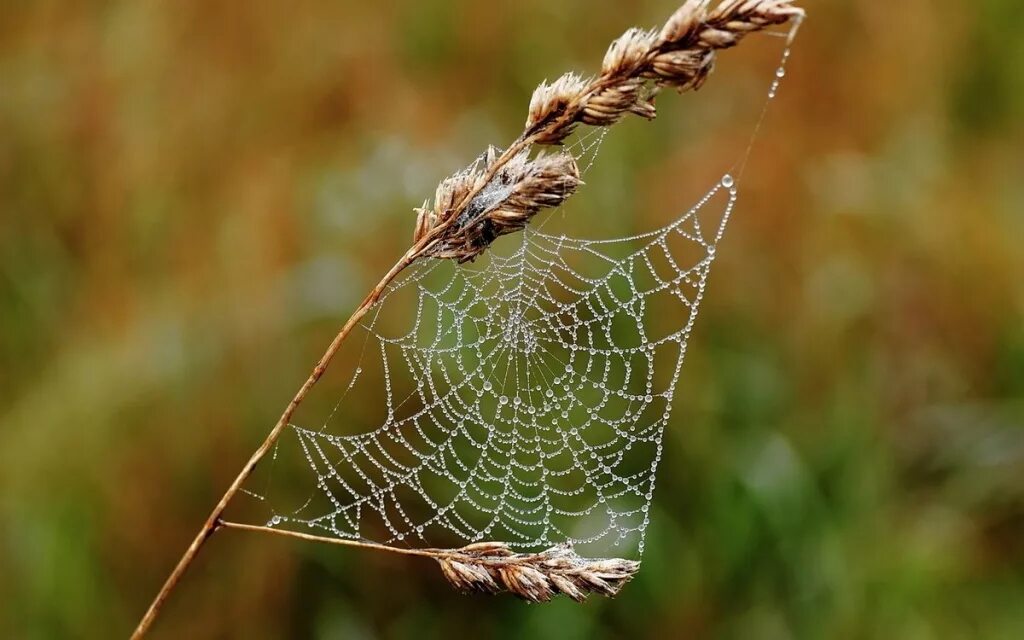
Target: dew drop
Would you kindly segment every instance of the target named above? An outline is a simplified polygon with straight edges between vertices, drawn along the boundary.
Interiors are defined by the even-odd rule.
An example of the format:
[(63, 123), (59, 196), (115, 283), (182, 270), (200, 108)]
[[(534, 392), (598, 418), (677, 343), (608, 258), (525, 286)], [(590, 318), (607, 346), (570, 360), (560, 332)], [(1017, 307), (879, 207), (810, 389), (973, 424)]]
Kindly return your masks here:
[(734, 179), (731, 175), (727, 174), (721, 180), (722, 186), (728, 189), (733, 187), (735, 183)]

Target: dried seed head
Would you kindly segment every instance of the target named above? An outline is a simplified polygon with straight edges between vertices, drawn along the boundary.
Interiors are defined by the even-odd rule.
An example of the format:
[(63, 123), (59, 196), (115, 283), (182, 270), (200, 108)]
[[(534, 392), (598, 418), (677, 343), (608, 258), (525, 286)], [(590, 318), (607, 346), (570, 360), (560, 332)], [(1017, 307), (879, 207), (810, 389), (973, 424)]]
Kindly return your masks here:
[(657, 87), (653, 88), (645, 88), (644, 92), (644, 96), (639, 98), (630, 108), (630, 113), (641, 117), (648, 120), (654, 120), (657, 116), (657, 109), (654, 100), (657, 94)]
[(674, 87), (681, 91), (699, 89), (714, 68), (715, 56), (714, 51), (698, 49), (677, 51), (660, 54), (653, 59), (646, 75), (655, 79), (660, 86)]
[(655, 32), (635, 28), (631, 28), (611, 44), (605, 56), (602, 67), (602, 75), (606, 77), (616, 75), (631, 75), (644, 62), (644, 58), (648, 54), (656, 39)]
[(587, 571), (583, 571), (577, 574), (580, 581), (586, 585), (591, 591), (607, 596), (613, 596), (618, 592), (611, 585), (598, 575), (592, 572)]
[(506, 543), (502, 542), (478, 542), (461, 548), (460, 551), (465, 553), (472, 554), (498, 556), (507, 556), (514, 555)]
[(793, 5), (793, 0), (725, 0), (709, 10), (710, 0), (687, 0), (668, 21), (660, 33), (655, 45), (664, 51), (668, 51), (698, 47), (720, 49), (732, 47), (746, 34), (774, 25), (782, 24), (805, 13)]
[(733, 46), (748, 33), (761, 30), (771, 26), (781, 24), (804, 15), (804, 11), (793, 5), (793, 0), (725, 0), (706, 15), (706, 33), (699, 34), (702, 44), (716, 48), (727, 48)]
[(450, 583), (461, 590), (470, 592), (493, 593), (499, 592), (500, 588), (488, 571), (483, 567), (450, 559), (442, 559), (440, 562), (443, 573)]
[(418, 242), (439, 226), (445, 224), (456, 212), (459, 207), (468, 197), (482, 186), (485, 175), (478, 160), (465, 169), (445, 179), (436, 187), (433, 205), (426, 201), (422, 207), (415, 210), (417, 214), (417, 222), (414, 234), (414, 242)]
[(509, 196), (498, 208), (509, 210), (518, 210), (531, 217), (541, 209), (558, 207), (576, 191), (581, 183), (579, 169), (574, 157), (566, 152), (549, 155), (542, 155), (520, 167), (512, 167), (513, 187)]
[(672, 45), (678, 45), (689, 41), (693, 36), (703, 25), (707, 12), (707, 6), (710, 0), (687, 0), (669, 19), (661, 31), (658, 38), (658, 45), (663, 48)]
[(587, 592), (577, 587), (574, 581), (562, 574), (553, 571), (549, 576), (552, 584), (559, 592), (569, 597), (577, 602), (582, 602), (586, 600)]
[(707, 19), (710, 23), (719, 23), (727, 20), (736, 23), (735, 30), (756, 30), (775, 24), (781, 24), (791, 19), (804, 15), (804, 11), (797, 7), (793, 6), (793, 0), (724, 0), (715, 9), (711, 11)]
[(638, 562), (619, 559), (612, 559), (587, 562), (577, 573), (578, 583), (584, 583), (591, 591), (611, 597), (618, 594), (621, 589), (635, 574), (639, 567)]
[(484, 163), (486, 168), (490, 168), (494, 165), (501, 154), (502, 150), (493, 145), (489, 145), (488, 148), (483, 157)]
[(545, 574), (525, 563), (523, 564), (511, 564), (498, 567), (498, 572), (504, 585), (509, 592), (530, 602), (549, 602), (554, 595), (551, 583)]
[(707, 28), (700, 31), (699, 36), (699, 41), (700, 45), (709, 49), (722, 49), (729, 48), (736, 45), (743, 34), (737, 32), (711, 28)]
[[(574, 158), (568, 153), (541, 155), (531, 161), (527, 151), (522, 151), (498, 169), (487, 185), (479, 186), (475, 166), (455, 178), (450, 178), (438, 188), (438, 198), (432, 208), (419, 209), (416, 237), (417, 242), (442, 225), (446, 225), (442, 237), (436, 238), (437, 244), (426, 253), (432, 257), (458, 260), (462, 262), (473, 260), (500, 236), (522, 230), (538, 212), (544, 209), (558, 207), (577, 190), (581, 183), (579, 170)], [(456, 216), (448, 204), (470, 193), (476, 193)], [(467, 185), (476, 185), (471, 192)]]
[(534, 94), (527, 123), (527, 133), (536, 144), (560, 145), (579, 121), (594, 126), (611, 126), (629, 112), (648, 118), (655, 117), (653, 102), (638, 97), (638, 88), (644, 80), (654, 79), (659, 86), (670, 86), (682, 91), (700, 89), (713, 67), (713, 51), (734, 46), (748, 33), (803, 15), (803, 11), (793, 6), (793, 0), (725, 0), (713, 9), (709, 9), (710, 0), (686, 0), (658, 33), (633, 28), (612, 43), (605, 56), (600, 77), (590, 85), (575, 74), (567, 74), (550, 85), (543, 83)]
[(568, 113), (583, 97), (590, 84), (575, 73), (567, 73), (549, 85), (545, 82), (541, 83), (532, 96), (525, 130), (531, 132), (540, 125), (557, 118), (559, 122), (551, 122), (551, 126), (536, 139), (536, 143), (550, 145), (559, 144), (572, 133), (575, 118), (572, 113)]
[(653, 104), (648, 101), (643, 91), (643, 79), (637, 78), (628, 80), (616, 86), (610, 87), (591, 96), (587, 99), (583, 110), (582, 121), (586, 124), (594, 126), (609, 126), (616, 123), (627, 113), (632, 112), (652, 119), (656, 114)]
[(579, 172), (572, 157), (566, 154), (528, 159), (531, 145), (560, 145), (580, 122), (594, 126), (611, 126), (630, 113), (651, 119), (657, 115), (652, 98), (661, 87), (672, 87), (682, 91), (699, 89), (712, 71), (717, 50), (734, 46), (747, 34), (803, 16), (803, 11), (793, 5), (793, 0), (724, 0), (710, 10), (711, 0), (686, 0), (658, 33), (632, 28), (611, 44), (604, 59), (601, 76), (589, 82), (573, 72), (538, 87), (532, 97), (525, 130), (517, 145), (518, 154), (506, 154), (492, 147), (469, 168), (439, 184), (432, 205), (417, 210), (416, 241), (422, 244), (423, 255), (469, 261), (485, 251), (497, 237), (521, 230), (542, 209), (560, 206), (580, 185)]
[(443, 574), (453, 586), (462, 590), (495, 593), (505, 590), (531, 602), (546, 602), (559, 592), (581, 603), (591, 592), (611, 597), (617, 595), (639, 568), (638, 562), (621, 559), (585, 559), (577, 555), (569, 545), (560, 545), (537, 554), (513, 554), (504, 543), (482, 543), (451, 551), (450, 556), (439, 559)]
[(496, 177), (495, 190), (505, 196), (488, 211), (485, 218), (493, 230), (494, 238), (519, 231), (525, 227), (535, 215), (543, 209), (558, 207), (576, 191), (581, 183), (578, 167), (573, 157), (565, 152), (554, 155), (542, 156), (530, 162), (510, 162)]
[(417, 221), (414, 233), (413, 242), (417, 243), (431, 231), (436, 226), (437, 218), (431, 209), (429, 201), (425, 201), (422, 207), (415, 209), (417, 216)]
[(484, 176), (475, 164), (469, 168), (442, 181), (436, 189), (434, 203), (434, 212), (439, 220), (444, 221), (454, 213), (457, 206), (463, 202), (474, 190), (480, 187)]

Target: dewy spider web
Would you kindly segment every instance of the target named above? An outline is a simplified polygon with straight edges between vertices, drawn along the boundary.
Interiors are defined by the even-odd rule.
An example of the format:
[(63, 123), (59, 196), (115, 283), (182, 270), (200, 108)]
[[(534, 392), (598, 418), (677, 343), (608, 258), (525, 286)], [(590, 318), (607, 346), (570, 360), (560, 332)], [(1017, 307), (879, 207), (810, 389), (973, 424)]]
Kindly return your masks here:
[[(537, 225), (505, 243), (514, 247), (503, 255), (493, 248), (473, 266), (431, 259), (419, 261), (386, 291), (365, 323), (364, 359), (375, 362), (384, 393), (385, 413), (374, 431), (344, 436), (328, 430), (345, 400), (371, 384), (362, 364), (352, 375), (342, 399), (320, 429), (291, 424), (290, 439), (299, 447), (316, 482), (312, 495), (295, 509), (275, 510), (267, 525), (334, 537), (414, 546), (459, 545), (497, 539), (519, 550), (539, 550), (567, 542), (608, 552), (611, 546), (632, 545), (642, 554), (664, 430), (670, 419), (675, 388), (712, 265), (738, 195), (734, 178), (726, 174), (691, 210), (658, 231), (614, 240), (586, 240), (546, 233)], [(569, 148), (585, 170), (592, 163), (606, 129), (598, 129)], [(388, 318), (394, 299), (412, 298), (415, 311), (406, 327)], [(790, 53), (787, 47), (768, 96), (773, 99)]]

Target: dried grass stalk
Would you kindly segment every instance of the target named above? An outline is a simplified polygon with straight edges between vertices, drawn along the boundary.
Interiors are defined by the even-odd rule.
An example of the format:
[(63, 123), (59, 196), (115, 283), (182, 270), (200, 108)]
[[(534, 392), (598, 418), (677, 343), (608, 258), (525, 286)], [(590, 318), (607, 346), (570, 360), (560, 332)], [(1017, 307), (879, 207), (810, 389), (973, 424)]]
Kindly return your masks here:
[(493, 148), (468, 168), (440, 183), (434, 201), (419, 208), (414, 240), (420, 255), (467, 262), (482, 254), (497, 237), (523, 229), (539, 211), (561, 205), (579, 186), (579, 170), (566, 154), (529, 161), (528, 155), (533, 145), (560, 145), (581, 124), (604, 127), (617, 123), (629, 113), (651, 120), (657, 115), (654, 98), (663, 87), (683, 92), (700, 89), (712, 71), (718, 51), (735, 46), (748, 34), (803, 17), (803, 10), (793, 5), (793, 0), (725, 0), (712, 8), (710, 0), (687, 0), (658, 32), (631, 28), (609, 46), (598, 76), (588, 79), (569, 72), (551, 83), (543, 82), (532, 95), (524, 132), (506, 151), (499, 153)]
[(524, 131), (505, 151), (492, 148), (467, 169), (441, 182), (432, 201), (419, 209), (413, 245), (383, 277), (347, 321), (265, 439), (223, 495), (163, 585), (131, 637), (138, 640), (148, 632), (162, 606), (209, 538), (220, 528), (243, 529), (438, 559), (447, 579), (458, 588), (493, 593), (506, 590), (531, 601), (546, 601), (558, 592), (580, 601), (592, 592), (614, 596), (635, 573), (639, 563), (626, 560), (585, 560), (564, 545), (533, 555), (513, 554), (503, 542), (474, 545), (456, 551), (403, 549), (359, 541), (323, 539), (282, 530), (227, 523), (221, 517), (230, 502), (283, 433), (295, 411), (322, 376), (348, 336), (380, 298), (389, 284), (418, 259), (432, 257), (468, 261), (482, 254), (497, 237), (523, 229), (541, 210), (561, 205), (580, 185), (579, 169), (571, 155), (561, 152), (529, 159), (533, 145), (560, 145), (578, 125), (611, 126), (630, 113), (649, 119), (657, 116), (653, 97), (664, 87), (685, 91), (699, 89), (712, 70), (717, 51), (734, 46), (749, 33), (802, 18), (804, 12), (788, 0), (724, 0), (712, 9), (709, 0), (687, 0), (658, 32), (630, 29), (609, 47), (598, 76), (587, 80), (570, 73), (550, 84), (544, 83), (533, 94)]
[[(446, 226), (450, 232), (437, 243), (430, 255), (437, 258), (470, 261), (485, 250), (497, 237), (522, 230), (541, 209), (558, 207), (581, 185), (579, 169), (573, 156), (564, 152), (547, 155), (542, 154), (531, 160), (527, 150), (522, 151), (484, 179), (495, 160), (493, 149), (465, 170), (445, 180), (439, 185), (433, 205), (427, 202), (419, 209), (414, 242), (421, 242), (438, 227)], [(456, 205), (473, 192), (472, 198), (460, 211)]]

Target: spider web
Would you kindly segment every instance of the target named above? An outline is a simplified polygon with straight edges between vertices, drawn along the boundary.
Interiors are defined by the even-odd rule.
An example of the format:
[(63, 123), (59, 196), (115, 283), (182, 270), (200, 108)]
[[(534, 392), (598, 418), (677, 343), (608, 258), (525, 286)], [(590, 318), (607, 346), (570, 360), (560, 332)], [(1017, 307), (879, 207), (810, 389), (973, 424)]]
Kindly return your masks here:
[[(439, 260), (421, 260), (390, 286), (360, 327), (365, 335), (358, 364), (349, 374), (345, 393), (319, 428), (292, 424), (279, 445), (297, 448), (306, 462), (303, 485), (314, 479), (313, 491), (286, 509), (255, 491), (246, 493), (274, 505), (268, 525), (327, 536), (413, 546), (458, 546), (484, 540), (500, 540), (519, 550), (538, 550), (567, 542), (604, 553), (619, 545), (643, 551), (664, 431), (671, 418), (675, 389), (717, 250), (737, 201), (736, 180), (727, 173), (686, 213), (653, 232), (609, 240), (587, 240), (544, 231), (541, 223), (494, 246), (475, 264), (461, 265)], [(569, 147), (585, 171), (593, 162), (606, 130), (599, 128)], [(787, 47), (768, 98), (774, 98), (790, 52)], [(372, 430), (348, 435), (352, 424), (375, 424)]]

